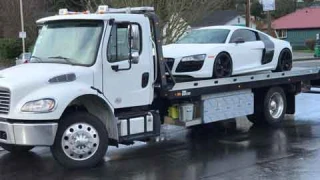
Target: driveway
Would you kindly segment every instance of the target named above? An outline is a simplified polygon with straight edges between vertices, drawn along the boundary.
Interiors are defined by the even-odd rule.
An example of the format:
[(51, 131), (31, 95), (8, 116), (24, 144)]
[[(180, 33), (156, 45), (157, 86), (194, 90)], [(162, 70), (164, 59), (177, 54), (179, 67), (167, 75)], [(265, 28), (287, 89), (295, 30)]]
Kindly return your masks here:
[(223, 128), (214, 124), (203, 127), (186, 130), (179, 127), (169, 126), (165, 127), (164, 141), (154, 144), (138, 143), (132, 146), (121, 146), (120, 149), (110, 148), (103, 161), (98, 167), (91, 169), (67, 170), (58, 165), (51, 155), (48, 148), (37, 148), (28, 154), (15, 156), (4, 151), (0, 151), (0, 179), (44, 180), (67, 179), (78, 179), (89, 180), (108, 179), (160, 180), (164, 179), (169, 180), (196, 180), (201, 179), (208, 180), (212, 179), (222, 180), (275, 179), (317, 179), (320, 175), (319, 165), (320, 161), (320, 108), (318, 104), (320, 96), (316, 94), (302, 94), (297, 97), (297, 112), (294, 118), (290, 117), (278, 128), (261, 128), (252, 126), (245, 118), (236, 119), (237, 128)]

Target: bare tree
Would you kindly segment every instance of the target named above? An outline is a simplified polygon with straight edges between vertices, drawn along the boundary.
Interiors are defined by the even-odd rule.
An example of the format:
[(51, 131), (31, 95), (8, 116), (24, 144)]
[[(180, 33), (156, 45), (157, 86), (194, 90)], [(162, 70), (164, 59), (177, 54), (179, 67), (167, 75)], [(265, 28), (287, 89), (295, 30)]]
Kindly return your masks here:
[(91, 12), (95, 12), (98, 6), (104, 4), (109, 5), (116, 8), (126, 7), (141, 6), (150, 6), (155, 7), (156, 14), (158, 15), (161, 20), (161, 27), (163, 34), (163, 39), (165, 43), (170, 43), (174, 42), (182, 36), (188, 28), (190, 24), (200, 20), (201, 21), (202, 17), (208, 14), (227, 2), (219, 0), (54, 0), (56, 4), (60, 5), (64, 4), (66, 8), (77, 10), (90, 10)]
[[(6, 1), (1, 1), (1, 11), (3, 15), (2, 18), (3, 23), (6, 29), (10, 29), (11, 32), (6, 33), (8, 34), (7, 36), (12, 38), (17, 37), (20, 30), (21, 29), (20, 12), (19, 0), (4, 0)], [(24, 1), (23, 7), (24, 11), (24, 13), (25, 31), (27, 32), (27, 39), (29, 42), (34, 40), (37, 34), (37, 30), (35, 22), (39, 16), (38, 12), (43, 12), (43, 8), (45, 3), (44, 1), (34, 0), (33, 0)]]

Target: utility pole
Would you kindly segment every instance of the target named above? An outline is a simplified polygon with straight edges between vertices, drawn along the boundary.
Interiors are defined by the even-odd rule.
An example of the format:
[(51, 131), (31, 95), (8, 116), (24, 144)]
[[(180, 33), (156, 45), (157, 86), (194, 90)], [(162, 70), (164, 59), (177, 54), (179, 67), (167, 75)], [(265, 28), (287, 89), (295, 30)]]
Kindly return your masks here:
[(19, 35), (22, 40), (23, 56), (22, 55), (23, 60), (25, 59), (25, 55), (24, 55), (26, 50), (25, 47), (25, 38), (26, 38), (24, 27), (24, 20), (23, 9), (23, 5), (22, 0), (20, 0), (20, 10), (21, 26), (21, 31), (20, 35)]
[(250, 13), (251, 9), (250, 11), (251, 4), (250, 0), (246, 0), (246, 26), (249, 27), (250, 27), (250, 23), (251, 11)]
[(272, 29), (271, 24), (271, 15), (270, 11), (267, 11), (267, 15), (268, 27), (268, 34), (270, 35), (272, 34), (271, 30), (272, 32), (271, 27)]

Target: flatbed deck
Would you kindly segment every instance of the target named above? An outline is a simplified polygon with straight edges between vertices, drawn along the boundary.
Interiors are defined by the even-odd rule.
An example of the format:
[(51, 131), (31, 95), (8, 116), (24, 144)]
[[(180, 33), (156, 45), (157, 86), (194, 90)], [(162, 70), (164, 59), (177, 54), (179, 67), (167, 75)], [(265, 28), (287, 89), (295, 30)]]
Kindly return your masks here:
[(320, 80), (320, 67), (313, 67), (311, 68), (294, 68), (290, 71), (282, 72), (276, 72), (266, 71), (257, 73), (249, 74), (227, 78), (204, 80), (193, 81), (187, 82), (181, 82), (177, 83), (169, 90), (163, 91), (162, 95), (167, 98), (171, 100), (184, 98), (195, 97), (207, 94), (239, 90), (244, 89), (250, 89), (270, 86), (300, 83), (304, 81)]

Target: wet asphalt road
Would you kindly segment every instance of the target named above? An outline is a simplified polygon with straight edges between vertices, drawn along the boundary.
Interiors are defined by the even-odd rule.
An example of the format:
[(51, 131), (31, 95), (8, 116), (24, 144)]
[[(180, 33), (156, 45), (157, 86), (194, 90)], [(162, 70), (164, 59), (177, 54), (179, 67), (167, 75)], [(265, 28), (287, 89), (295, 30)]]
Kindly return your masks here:
[[(89, 180), (103, 179), (166, 180), (184, 179), (189, 180), (202, 179), (206, 180), (217, 179), (243, 180), (254, 179), (305, 179), (309, 180), (320, 179), (320, 104), (320, 94), (302, 94), (297, 97), (297, 111), (295, 116), (288, 116), (286, 121), (279, 128), (260, 128), (252, 126), (245, 118), (230, 121), (227, 128), (216, 123), (211, 125), (186, 130), (180, 127), (164, 126), (165, 133), (161, 136), (166, 139), (161, 142), (152, 144), (138, 143), (132, 146), (123, 146), (119, 149), (109, 148), (104, 161), (97, 167), (92, 169), (72, 170), (67, 170), (63, 168), (53, 159), (48, 148), (35, 148), (30, 154), (15, 156), (0, 150), (0, 180), (13, 179), (29, 180), (34, 179), (66, 179)], [(317, 66), (319, 62), (299, 62), (294, 66)]]

